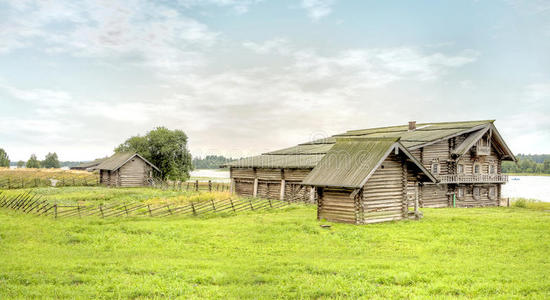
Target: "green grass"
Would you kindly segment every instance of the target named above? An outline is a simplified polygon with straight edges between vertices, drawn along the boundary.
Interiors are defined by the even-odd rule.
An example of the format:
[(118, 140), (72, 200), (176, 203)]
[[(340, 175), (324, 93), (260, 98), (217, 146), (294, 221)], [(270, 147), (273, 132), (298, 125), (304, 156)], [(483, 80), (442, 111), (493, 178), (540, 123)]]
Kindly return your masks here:
[(511, 206), (519, 208), (525, 208), (538, 210), (549, 211), (550, 213), (550, 202), (543, 202), (539, 200), (534, 199), (520, 198), (513, 198), (511, 201)]
[(31, 191), (41, 196), (43, 200), (47, 200), (51, 203), (55, 203), (67, 205), (72, 205), (77, 203), (84, 204), (102, 204), (123, 202), (130, 203), (140, 202), (155, 203), (171, 203), (184, 204), (190, 201), (200, 202), (201, 201), (207, 201), (211, 199), (220, 199), (229, 197), (229, 193), (223, 192), (214, 192), (212, 193), (204, 192), (165, 190), (154, 188), (112, 188), (100, 186), (96, 187), (61, 187), (57, 188), (51, 187), (27, 189), (5, 190), (3, 192), (8, 195), (15, 195), (25, 191)]
[(550, 176), (550, 174), (544, 173), (505, 173), (505, 175), (514, 176)]
[(515, 298), (550, 298), (550, 213), (523, 208), (423, 209), (425, 217), (419, 221), (404, 221), (360, 226), (334, 223), (328, 230), (318, 225), (328, 223), (315, 221), (315, 207), (295, 206), (282, 211), (207, 218), (141, 219), (50, 219), (0, 209), (0, 298), (184, 298), (446, 298), (450, 297)]

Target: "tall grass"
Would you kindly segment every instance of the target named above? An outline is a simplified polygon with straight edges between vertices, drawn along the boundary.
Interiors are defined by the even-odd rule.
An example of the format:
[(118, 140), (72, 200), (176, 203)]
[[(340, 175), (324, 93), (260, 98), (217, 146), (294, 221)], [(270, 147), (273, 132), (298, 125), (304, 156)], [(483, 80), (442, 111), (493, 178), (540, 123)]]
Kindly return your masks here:
[(511, 201), (511, 206), (519, 208), (526, 208), (538, 210), (546, 210), (550, 211), (550, 202), (543, 202), (539, 200), (534, 199), (522, 198), (513, 198)]

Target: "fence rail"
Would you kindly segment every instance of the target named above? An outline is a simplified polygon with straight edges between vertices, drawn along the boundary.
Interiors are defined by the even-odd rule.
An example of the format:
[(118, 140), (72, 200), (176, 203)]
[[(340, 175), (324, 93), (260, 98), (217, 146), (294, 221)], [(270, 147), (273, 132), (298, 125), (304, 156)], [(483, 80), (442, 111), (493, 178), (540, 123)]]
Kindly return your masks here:
[(19, 211), (30, 214), (60, 218), (66, 218), (73, 217), (77, 218), (88, 217), (114, 218), (115, 217), (158, 217), (181, 216), (195, 216), (222, 213), (236, 213), (246, 211), (256, 211), (272, 209), (278, 209), (289, 205), (289, 202), (277, 200), (252, 198), (247, 198), (215, 200), (199, 202), (192, 202), (188, 204), (179, 206), (171, 204), (166, 204), (154, 206), (149, 204), (139, 203), (119, 203), (108, 205), (65, 205), (53, 204), (41, 199), (41, 197), (31, 192), (26, 192), (9, 196), (0, 192), (0, 207)]
[(55, 186), (59, 187), (70, 186), (95, 186), (99, 185), (99, 177), (93, 176), (82, 178), (68, 176), (66, 177), (55, 178), (31, 177), (12, 177), (4, 178), (0, 179), (0, 189), (16, 189), (27, 188), (44, 187)]
[(230, 184), (223, 182), (214, 182), (210, 180), (206, 181), (201, 181), (197, 180), (193, 181), (160, 181), (156, 180), (152, 182), (152, 186), (155, 187), (165, 189), (169, 189), (181, 191), (193, 191), (226, 192), (230, 191)]

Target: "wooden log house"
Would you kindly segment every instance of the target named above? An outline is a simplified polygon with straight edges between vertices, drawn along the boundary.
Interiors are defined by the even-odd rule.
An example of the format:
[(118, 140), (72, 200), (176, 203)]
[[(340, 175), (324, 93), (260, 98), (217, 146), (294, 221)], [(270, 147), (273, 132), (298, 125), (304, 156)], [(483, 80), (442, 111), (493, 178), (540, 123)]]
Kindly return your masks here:
[(158, 168), (140, 155), (136, 153), (116, 153), (95, 167), (95, 169), (99, 170), (100, 184), (115, 187), (131, 187), (148, 186), (152, 184), (153, 175), (154, 171), (161, 172)]
[[(413, 121), (406, 125), (358, 130), (353, 130), (327, 138), (309, 142), (285, 149), (270, 152), (229, 163), (232, 192), (242, 196), (270, 198), (291, 201), (318, 202), (318, 217), (332, 220), (359, 224), (401, 219), (408, 217), (405, 208), (412, 208), (418, 201), (418, 207), (464, 207), (497, 206), (501, 200), (501, 185), (508, 181), (507, 176), (501, 173), (502, 160), (516, 161), (515, 157), (494, 125), (494, 120), (480, 121), (432, 123), (417, 124)], [(385, 139), (384, 147), (401, 150), (380, 160), (379, 152), (367, 150)], [(353, 204), (355, 216), (348, 209), (328, 211), (331, 205), (345, 206), (351, 210)], [(366, 170), (372, 173), (363, 184), (357, 186), (357, 181), (365, 175)], [(368, 163), (372, 160), (383, 161), (379, 166)], [(340, 169), (344, 165), (352, 162), (353, 167)], [(355, 185), (346, 185), (350, 179)], [(336, 175), (340, 181), (333, 180)], [(402, 211), (397, 210), (400, 204)]]

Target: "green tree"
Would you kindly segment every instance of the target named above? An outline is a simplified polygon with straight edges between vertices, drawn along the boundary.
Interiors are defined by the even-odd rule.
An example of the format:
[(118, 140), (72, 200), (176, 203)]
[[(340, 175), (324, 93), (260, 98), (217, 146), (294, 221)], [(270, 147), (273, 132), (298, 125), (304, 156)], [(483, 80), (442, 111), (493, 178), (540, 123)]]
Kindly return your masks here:
[(550, 174), (550, 159), (545, 159), (543, 165), (543, 169), (544, 173), (546, 173)]
[(26, 163), (26, 167), (29, 168), (40, 168), (40, 163), (35, 154), (32, 154), (29, 159)]
[(42, 163), (42, 167), (45, 168), (60, 168), (60, 162), (59, 162), (57, 154), (55, 152), (53, 153), (48, 153), (45, 158), (45, 159)]
[(116, 148), (114, 152), (135, 152), (141, 155), (155, 165), (162, 171), (162, 179), (183, 180), (189, 179), (189, 173), (192, 169), (191, 155), (187, 148), (187, 143), (188, 137), (182, 130), (170, 130), (164, 127), (159, 127), (147, 133), (145, 136), (135, 136), (130, 138)]
[(10, 163), (9, 156), (7, 154), (4, 149), (0, 148), (0, 167), (8, 167), (9, 169)]
[(25, 162), (21, 160), (17, 162), (17, 168), (21, 168), (25, 166)]

